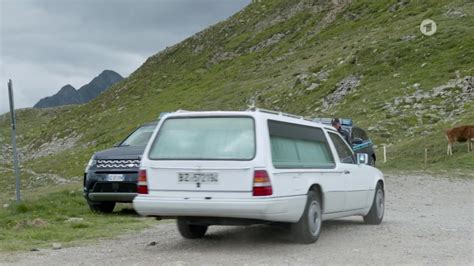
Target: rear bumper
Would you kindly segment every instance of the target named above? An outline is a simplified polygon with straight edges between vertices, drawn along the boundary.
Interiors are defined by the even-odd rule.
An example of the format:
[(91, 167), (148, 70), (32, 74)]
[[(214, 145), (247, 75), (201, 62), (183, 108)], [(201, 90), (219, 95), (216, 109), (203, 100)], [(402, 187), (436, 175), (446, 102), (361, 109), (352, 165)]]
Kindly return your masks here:
[(132, 202), (135, 196), (137, 195), (136, 174), (132, 173), (123, 174), (125, 181), (106, 181), (107, 174), (102, 174), (101, 176), (88, 173), (90, 174), (85, 174), (84, 181), (83, 194), (85, 198), (89, 201), (96, 202), (108, 201), (119, 202), (126, 202), (124, 203)]
[(104, 201), (125, 202), (132, 202), (135, 197), (138, 193), (121, 193), (113, 192), (107, 193), (103, 192), (95, 193), (92, 192), (88, 194), (88, 199), (92, 201)]
[(140, 214), (146, 216), (184, 216), (207, 217), (240, 218), (280, 222), (297, 222), (300, 218), (303, 212), (306, 202), (306, 195), (286, 197), (255, 199), (257, 198), (245, 199), (199, 199), (167, 198), (148, 195), (138, 195), (133, 201), (134, 209)]

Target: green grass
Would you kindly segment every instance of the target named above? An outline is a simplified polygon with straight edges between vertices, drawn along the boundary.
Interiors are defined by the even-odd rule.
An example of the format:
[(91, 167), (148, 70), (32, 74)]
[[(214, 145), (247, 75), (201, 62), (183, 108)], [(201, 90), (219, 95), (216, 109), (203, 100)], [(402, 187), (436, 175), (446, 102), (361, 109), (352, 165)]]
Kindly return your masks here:
[[(150, 219), (138, 217), (129, 206), (118, 206), (113, 214), (94, 214), (88, 208), (82, 193), (80, 185), (76, 184), (64, 187), (54, 192), (50, 192), (40, 195), (36, 193), (32, 196), (24, 194), (28, 198), (19, 204), (13, 203), (7, 208), (0, 208), (0, 251), (20, 251), (35, 248), (51, 248), (53, 243), (60, 243), (64, 246), (74, 245), (80, 241), (101, 238), (110, 238), (128, 232), (145, 228), (153, 221)], [(82, 221), (68, 222), (67, 220), (74, 217), (83, 219)]]

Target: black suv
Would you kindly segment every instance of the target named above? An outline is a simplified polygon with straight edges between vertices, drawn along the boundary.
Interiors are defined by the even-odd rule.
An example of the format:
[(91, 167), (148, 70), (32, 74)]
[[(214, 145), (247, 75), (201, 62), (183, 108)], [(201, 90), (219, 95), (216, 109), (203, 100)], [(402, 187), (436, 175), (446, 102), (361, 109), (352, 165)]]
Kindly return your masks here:
[(375, 166), (376, 158), (375, 152), (373, 147), (373, 143), (372, 141), (364, 130), (360, 128), (355, 126), (350, 126), (352, 127), (345, 127), (350, 133), (352, 145), (352, 148), (354, 152), (364, 153), (368, 154), (369, 158), (369, 164), (373, 166)]
[(132, 202), (137, 193), (137, 182), (140, 160), (146, 145), (158, 122), (153, 122), (141, 126), (134, 131), (126, 138), (121, 142), (115, 145), (115, 147), (95, 153), (90, 160), (85, 170), (83, 186), (84, 195), (91, 210), (97, 212), (109, 213), (113, 211), (116, 202)]
[[(368, 154), (369, 158), (369, 164), (375, 167), (376, 157), (375, 152), (373, 147), (373, 143), (364, 130), (358, 127), (353, 125), (352, 119), (340, 119), (341, 127), (350, 133), (349, 134), (351, 137), (351, 143), (353, 151), (359, 153), (364, 153)], [(331, 125), (332, 118), (316, 118), (312, 120), (318, 122), (325, 124)]]

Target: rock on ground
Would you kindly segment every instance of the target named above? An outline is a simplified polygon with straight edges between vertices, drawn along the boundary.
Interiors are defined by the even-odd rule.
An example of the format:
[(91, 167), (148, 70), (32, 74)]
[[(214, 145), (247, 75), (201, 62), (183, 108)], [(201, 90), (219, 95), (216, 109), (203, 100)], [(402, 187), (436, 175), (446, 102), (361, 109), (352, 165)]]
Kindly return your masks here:
[(323, 108), (323, 109), (327, 110), (328, 109), (335, 104), (343, 100), (346, 96), (352, 92), (359, 86), (360, 82), (360, 78), (356, 76), (352, 75), (349, 75), (338, 83), (336, 86), (335, 90), (330, 94), (325, 97), (322, 104)]

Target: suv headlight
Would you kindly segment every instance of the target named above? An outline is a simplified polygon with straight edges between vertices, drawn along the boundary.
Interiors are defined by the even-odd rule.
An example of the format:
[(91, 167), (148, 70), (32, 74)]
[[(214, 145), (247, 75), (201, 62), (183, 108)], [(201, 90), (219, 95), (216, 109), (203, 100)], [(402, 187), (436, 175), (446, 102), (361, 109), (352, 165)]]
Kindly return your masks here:
[(96, 161), (94, 155), (93, 155), (89, 161), (86, 167), (85, 172), (87, 173), (91, 167), (95, 165), (96, 163)]

